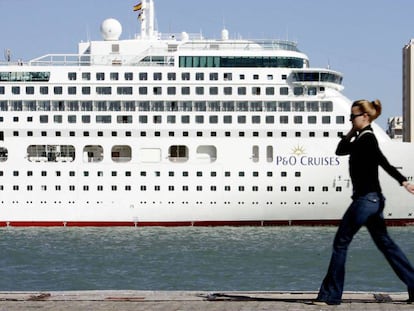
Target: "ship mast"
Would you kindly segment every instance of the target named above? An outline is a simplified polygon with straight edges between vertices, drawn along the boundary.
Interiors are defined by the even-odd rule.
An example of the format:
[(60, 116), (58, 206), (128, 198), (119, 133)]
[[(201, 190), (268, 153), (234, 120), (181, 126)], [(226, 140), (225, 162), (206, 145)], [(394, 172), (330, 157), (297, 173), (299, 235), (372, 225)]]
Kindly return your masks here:
[(140, 18), (141, 18), (141, 38), (144, 39), (153, 39), (156, 37), (155, 32), (154, 26), (155, 22), (154, 1), (152, 0), (142, 0), (142, 10)]

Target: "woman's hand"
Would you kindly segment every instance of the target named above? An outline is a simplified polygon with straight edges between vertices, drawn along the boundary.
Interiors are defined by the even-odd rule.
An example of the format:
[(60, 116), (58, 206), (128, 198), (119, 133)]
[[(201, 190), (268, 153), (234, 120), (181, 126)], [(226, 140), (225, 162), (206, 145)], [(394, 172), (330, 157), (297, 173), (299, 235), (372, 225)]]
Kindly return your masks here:
[(414, 184), (409, 183), (408, 181), (404, 181), (402, 184), (407, 191), (413, 194), (414, 194)]

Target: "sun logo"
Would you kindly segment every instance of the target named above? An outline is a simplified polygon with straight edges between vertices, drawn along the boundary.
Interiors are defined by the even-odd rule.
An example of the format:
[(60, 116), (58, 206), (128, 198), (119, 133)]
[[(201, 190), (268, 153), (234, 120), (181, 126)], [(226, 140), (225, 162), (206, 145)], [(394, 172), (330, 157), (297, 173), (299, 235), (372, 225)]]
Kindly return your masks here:
[(305, 150), (304, 147), (297, 145), (299, 146), (294, 147), (292, 150), (292, 154), (296, 156), (300, 156), (305, 154)]

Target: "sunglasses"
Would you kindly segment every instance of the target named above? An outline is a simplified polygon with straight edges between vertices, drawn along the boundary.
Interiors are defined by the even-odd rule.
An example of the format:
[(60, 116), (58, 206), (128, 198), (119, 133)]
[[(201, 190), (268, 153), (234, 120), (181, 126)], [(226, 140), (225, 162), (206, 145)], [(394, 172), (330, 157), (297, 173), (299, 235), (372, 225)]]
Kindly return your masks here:
[(359, 114), (350, 114), (350, 121), (354, 120), (356, 118), (365, 114), (365, 112), (363, 112)]

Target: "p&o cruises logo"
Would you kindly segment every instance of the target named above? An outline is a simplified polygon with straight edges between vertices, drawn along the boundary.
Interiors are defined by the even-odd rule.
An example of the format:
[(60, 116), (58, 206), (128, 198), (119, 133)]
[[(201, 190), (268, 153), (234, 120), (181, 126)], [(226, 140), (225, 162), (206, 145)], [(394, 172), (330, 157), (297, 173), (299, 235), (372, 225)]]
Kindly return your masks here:
[(312, 156), (307, 154), (305, 149), (303, 146), (297, 145), (292, 150), (291, 154), (287, 156), (282, 156), (280, 155), (276, 156), (276, 165), (281, 166), (295, 166), (299, 165), (304, 166), (339, 166), (340, 164), (339, 158), (335, 156)]

